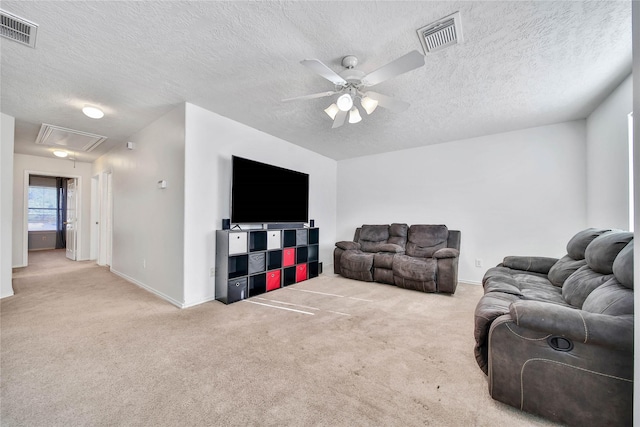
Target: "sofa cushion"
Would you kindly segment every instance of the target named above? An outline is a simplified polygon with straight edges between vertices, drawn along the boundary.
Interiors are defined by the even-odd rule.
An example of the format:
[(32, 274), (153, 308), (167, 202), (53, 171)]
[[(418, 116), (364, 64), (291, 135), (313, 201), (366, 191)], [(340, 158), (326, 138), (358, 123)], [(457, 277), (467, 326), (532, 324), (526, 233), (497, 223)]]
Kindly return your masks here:
[(422, 259), (424, 258), (416, 258), (405, 255), (396, 255), (393, 260), (393, 266), (394, 276), (423, 282), (426, 281), (435, 281), (437, 266), (437, 261), (432, 258)]
[(373, 281), (373, 276), (372, 272), (373, 266), (374, 254), (370, 253), (366, 253), (359, 251), (345, 251), (342, 255), (340, 261), (340, 268), (342, 276), (349, 278), (366, 281)]
[(592, 270), (588, 265), (585, 265), (572, 274), (565, 282), (562, 288), (562, 295), (565, 301), (572, 306), (578, 308), (582, 308), (584, 302), (592, 291), (602, 285), (613, 277), (613, 274), (605, 275)]
[(393, 261), (395, 254), (387, 252), (381, 252), (374, 254), (374, 260), (373, 265), (375, 268), (379, 268), (392, 269)]
[(389, 225), (362, 225), (359, 235), (359, 242), (361, 246), (361, 250), (365, 252), (378, 252), (381, 244), (386, 244), (389, 237)]
[(633, 250), (633, 240), (631, 240), (620, 252), (613, 262), (613, 273), (619, 283), (629, 289), (633, 289), (634, 278), (633, 263), (634, 259)]
[(389, 234), (388, 243), (396, 244), (400, 246), (404, 249), (406, 245), (408, 233), (408, 225), (404, 224), (392, 223), (389, 228)]
[(633, 233), (621, 231), (611, 231), (603, 234), (592, 241), (587, 248), (585, 252), (585, 258), (589, 267), (596, 272), (603, 274), (613, 274), (613, 264), (615, 259), (620, 252), (633, 238)]
[(567, 245), (567, 254), (575, 260), (580, 260), (585, 258), (585, 251), (588, 245), (596, 238), (605, 232), (611, 231), (607, 229), (603, 229), (589, 228), (579, 232), (571, 238)]
[(561, 287), (569, 276), (579, 269), (581, 267), (586, 265), (586, 260), (584, 259), (575, 260), (568, 255), (566, 255), (556, 262), (551, 268), (548, 273), (548, 278), (553, 285)]
[(634, 315), (634, 291), (621, 285), (616, 278), (612, 278), (591, 292), (584, 302), (582, 309), (589, 312), (614, 316), (627, 315)]
[(447, 247), (448, 230), (445, 225), (413, 225), (409, 228), (408, 235), (408, 239), (406, 247), (406, 254), (412, 257), (429, 258), (433, 256), (434, 252), (439, 249)]
[(561, 289), (551, 284), (547, 278), (543, 274), (512, 269), (500, 266), (489, 269), (483, 279), (483, 283), (485, 295), (496, 292), (513, 295), (522, 299), (534, 299), (552, 302), (560, 304), (565, 304), (561, 293)]

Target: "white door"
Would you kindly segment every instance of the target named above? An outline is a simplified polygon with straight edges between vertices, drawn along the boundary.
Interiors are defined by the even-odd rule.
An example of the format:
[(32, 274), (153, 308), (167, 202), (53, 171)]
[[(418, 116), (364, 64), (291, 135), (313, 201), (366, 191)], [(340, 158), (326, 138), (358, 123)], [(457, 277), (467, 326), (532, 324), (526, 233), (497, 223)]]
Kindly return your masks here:
[(106, 182), (107, 186), (106, 219), (106, 234), (105, 238), (106, 242), (106, 265), (111, 266), (112, 264), (112, 244), (113, 222), (113, 189), (112, 174), (108, 173)]
[(76, 188), (76, 179), (69, 179), (67, 183), (67, 206), (66, 229), (66, 257), (72, 260), (76, 261), (76, 240), (77, 218), (77, 208), (76, 203), (77, 199)]

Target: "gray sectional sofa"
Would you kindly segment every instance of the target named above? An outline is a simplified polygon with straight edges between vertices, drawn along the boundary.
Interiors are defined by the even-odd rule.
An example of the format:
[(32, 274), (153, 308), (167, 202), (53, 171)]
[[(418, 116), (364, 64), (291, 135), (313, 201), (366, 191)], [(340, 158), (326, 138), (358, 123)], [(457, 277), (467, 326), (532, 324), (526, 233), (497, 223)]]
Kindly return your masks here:
[(477, 305), (475, 313), (475, 355), (480, 367), (488, 376), (490, 394), (494, 399), (529, 412), (569, 425), (632, 425), (633, 390), (633, 233), (598, 229), (587, 229), (576, 234), (567, 245), (567, 255), (560, 259), (539, 257), (506, 257), (501, 265), (488, 270), (483, 279), (484, 295)]
[(388, 225), (364, 225), (356, 229), (353, 241), (345, 241), (337, 242), (334, 252), (334, 272), (348, 278), (365, 281), (374, 281), (425, 292), (440, 292), (454, 294), (457, 284), (458, 264), (460, 245), (460, 231), (450, 230), (444, 225), (411, 225), (395, 223)]

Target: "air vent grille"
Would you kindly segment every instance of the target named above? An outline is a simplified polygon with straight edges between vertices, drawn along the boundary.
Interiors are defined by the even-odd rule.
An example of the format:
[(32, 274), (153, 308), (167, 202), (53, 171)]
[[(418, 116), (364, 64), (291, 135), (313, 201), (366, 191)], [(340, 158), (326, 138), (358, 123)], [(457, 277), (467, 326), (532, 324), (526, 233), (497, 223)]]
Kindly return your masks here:
[(441, 19), (417, 30), (418, 35), (423, 46), (425, 54), (433, 52), (456, 44), (462, 42), (462, 31), (460, 23), (460, 14), (457, 12), (452, 15)]
[(0, 36), (7, 38), (28, 46), (35, 48), (37, 30), (38, 25), (0, 9)]

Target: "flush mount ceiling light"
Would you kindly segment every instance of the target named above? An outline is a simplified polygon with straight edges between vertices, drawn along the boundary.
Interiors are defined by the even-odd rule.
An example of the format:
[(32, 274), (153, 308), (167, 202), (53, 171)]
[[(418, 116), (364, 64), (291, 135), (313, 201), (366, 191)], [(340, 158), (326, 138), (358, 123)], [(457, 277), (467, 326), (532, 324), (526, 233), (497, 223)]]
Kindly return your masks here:
[(68, 156), (68, 152), (60, 150), (54, 150), (53, 153), (56, 157), (62, 158), (66, 158)]
[(405, 111), (410, 105), (407, 103), (382, 94), (370, 91), (365, 92), (366, 88), (374, 86), (399, 75), (413, 70), (423, 66), (425, 62), (424, 57), (420, 52), (414, 50), (367, 74), (355, 68), (359, 60), (353, 55), (345, 56), (342, 60), (342, 64), (345, 70), (338, 74), (318, 59), (306, 59), (300, 63), (335, 85), (335, 90), (284, 99), (283, 101), (288, 101), (319, 98), (339, 95), (335, 102), (324, 110), (333, 121), (332, 128), (341, 127), (346, 121), (348, 116), (349, 123), (357, 123), (362, 120), (358, 109), (354, 105), (354, 101), (359, 97), (361, 105), (369, 115), (379, 106), (397, 112)]
[(82, 108), (82, 112), (87, 116), (94, 119), (99, 119), (103, 117), (104, 117), (104, 112), (100, 109), (98, 107), (87, 105), (86, 105)]

